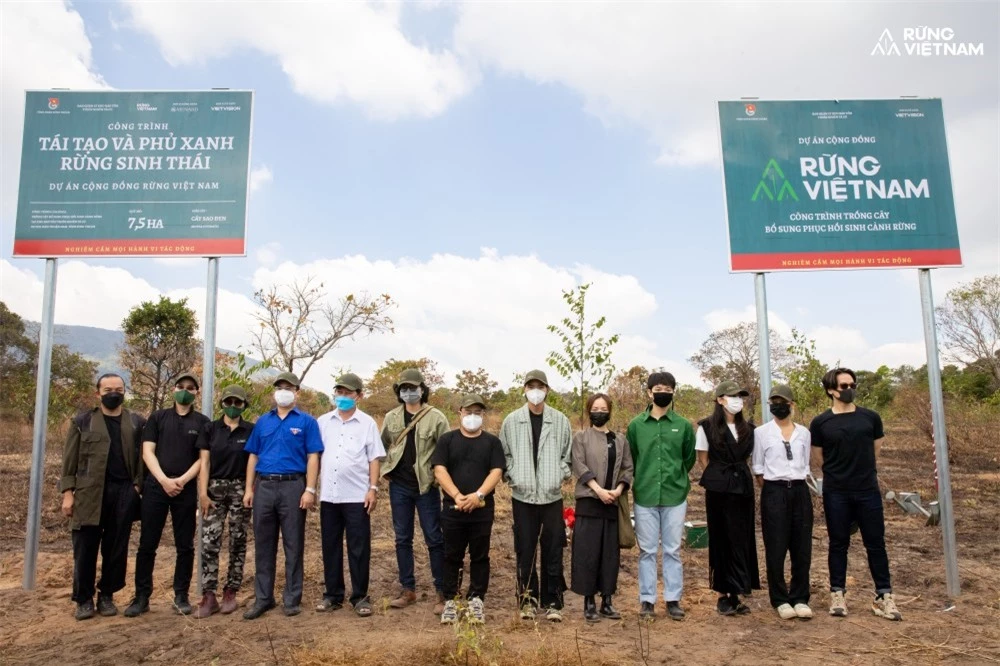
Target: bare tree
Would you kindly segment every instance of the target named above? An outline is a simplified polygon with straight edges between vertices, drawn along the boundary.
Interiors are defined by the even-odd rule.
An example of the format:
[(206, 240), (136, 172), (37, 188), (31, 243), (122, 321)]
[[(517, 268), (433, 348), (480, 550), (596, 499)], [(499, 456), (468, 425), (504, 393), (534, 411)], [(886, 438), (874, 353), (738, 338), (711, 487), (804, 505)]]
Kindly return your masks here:
[[(714, 385), (726, 380), (733, 380), (752, 393), (748, 406), (749, 414), (760, 399), (759, 351), (757, 325), (753, 322), (744, 322), (726, 329), (713, 332), (701, 345), (700, 349), (687, 360), (699, 371), (704, 380)], [(772, 377), (779, 380), (783, 379), (783, 370), (791, 360), (788, 350), (788, 343), (778, 334), (772, 330), (769, 335), (770, 347), (770, 362)]]
[(254, 294), (254, 300), (259, 309), (253, 315), (259, 326), (251, 332), (252, 346), (266, 361), (283, 370), (297, 373), (301, 382), (316, 363), (344, 340), (375, 333), (393, 332), (393, 322), (387, 313), (395, 305), (388, 293), (373, 297), (366, 294), (349, 294), (332, 303), (321, 281), (317, 283), (313, 276), (307, 276), (288, 285), (273, 285)]
[(1000, 275), (990, 275), (975, 279), (970, 283), (959, 286), (948, 292), (945, 303), (936, 309), (936, 319), (943, 338), (944, 357), (966, 365), (980, 363), (985, 365), (993, 375), (996, 381), (1000, 383)]

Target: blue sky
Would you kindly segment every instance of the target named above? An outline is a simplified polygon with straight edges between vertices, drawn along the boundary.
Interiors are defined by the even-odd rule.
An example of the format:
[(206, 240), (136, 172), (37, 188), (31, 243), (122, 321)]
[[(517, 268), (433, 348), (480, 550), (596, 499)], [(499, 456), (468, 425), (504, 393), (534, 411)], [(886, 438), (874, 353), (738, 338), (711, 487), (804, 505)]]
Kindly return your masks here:
[[(997, 191), (1000, 100), (996, 3), (907, 4), (859, 3), (849, 12), (825, 3), (638, 4), (508, 3), (319, 4), (221, 3), (5, 3), (3, 8), (2, 161), (0, 297), (26, 318), (39, 316), (41, 261), (11, 259), (23, 88), (53, 87), (139, 89), (251, 88), (256, 91), (252, 166), (258, 178), (250, 203), (249, 257), (222, 261), (219, 345), (246, 344), (248, 298), (256, 287), (310, 273), (320, 276), (335, 296), (355, 290), (387, 291), (398, 300), (397, 333), (340, 349), (311, 379), (327, 389), (332, 368), (348, 366), (366, 375), (388, 357), (431, 355), (450, 376), (464, 367), (484, 366), (502, 381), (543, 361), (555, 341), (543, 327), (561, 315), (559, 290), (593, 279), (593, 305), (624, 338), (616, 355), (619, 365), (665, 366), (690, 383), (698, 378), (685, 360), (712, 330), (753, 318), (753, 278), (728, 273), (721, 178), (715, 134), (714, 101), (749, 95), (778, 98), (890, 97), (909, 93), (944, 97), (965, 268), (934, 271), (937, 298), (964, 279), (1000, 270)], [(818, 341), (821, 358), (861, 367), (923, 362), (923, 345), (915, 271), (769, 274), (769, 307), (775, 329), (797, 327)], [(204, 306), (204, 260), (95, 260), (62, 263), (56, 322), (115, 327), (131, 304), (159, 293), (189, 297), (198, 310)], [(983, 57), (878, 60), (869, 53), (885, 26), (897, 31), (911, 25), (948, 25), (962, 41), (985, 42)]]

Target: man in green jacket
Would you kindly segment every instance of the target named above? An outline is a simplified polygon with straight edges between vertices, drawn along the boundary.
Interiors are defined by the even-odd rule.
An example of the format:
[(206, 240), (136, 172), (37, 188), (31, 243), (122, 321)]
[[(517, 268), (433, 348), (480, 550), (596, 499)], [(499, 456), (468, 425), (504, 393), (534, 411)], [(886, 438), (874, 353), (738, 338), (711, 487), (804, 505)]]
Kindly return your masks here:
[(685, 614), (679, 603), (683, 589), (683, 571), (680, 556), (680, 546), (687, 505), (686, 500), (690, 487), (689, 473), (695, 462), (695, 434), (689, 421), (675, 413), (671, 407), (677, 380), (669, 372), (653, 372), (647, 380), (647, 391), (652, 404), (630, 422), (626, 433), (634, 464), (634, 483), (633, 487), (635, 530), (640, 553), (639, 568), (640, 617), (649, 620), (654, 618), (657, 584), (656, 564), (658, 545), (663, 544), (663, 562), (664, 596), (668, 616), (675, 620), (682, 620)]
[[(144, 469), (138, 447), (146, 419), (123, 408), (125, 385), (121, 376), (109, 373), (97, 379), (98, 407), (78, 415), (72, 421), (64, 448), (59, 488), (62, 494), (62, 512), (71, 522), (74, 563), (72, 600), (77, 603), (76, 620), (93, 618), (95, 586), (99, 592), (97, 610), (103, 617), (116, 615), (118, 610), (113, 601), (113, 594), (125, 586), (128, 548), (133, 520), (138, 519), (140, 503), (139, 490)], [(95, 583), (98, 552), (102, 555), (101, 579)]]
[(429, 391), (419, 370), (411, 367), (402, 372), (393, 388), (400, 405), (386, 414), (381, 431), (381, 439), (387, 455), (382, 467), (382, 476), (389, 478), (389, 494), (401, 591), (399, 597), (390, 602), (391, 608), (404, 608), (416, 601), (413, 547), (414, 529), (414, 513), (418, 514), (429, 556), (430, 566), (437, 599), (433, 612), (440, 616), (445, 602), (443, 594), (444, 542), (441, 524), (441, 497), (430, 462), (439, 437), (450, 430), (448, 420), (440, 410), (428, 405)]
[[(562, 621), (563, 593), (566, 587), (563, 571), (563, 550), (566, 544), (566, 533), (562, 513), (563, 506), (561, 486), (571, 475), (572, 433), (569, 421), (563, 413), (544, 404), (549, 388), (545, 372), (533, 369), (525, 375), (526, 405), (510, 414), (504, 419), (499, 435), (505, 456), (506, 466), (505, 478), (511, 488), (515, 552), (517, 563), (518, 592), (522, 619), (534, 619), (536, 607), (544, 607), (546, 619), (555, 622)], [(540, 559), (541, 576), (536, 568), (536, 559)]]

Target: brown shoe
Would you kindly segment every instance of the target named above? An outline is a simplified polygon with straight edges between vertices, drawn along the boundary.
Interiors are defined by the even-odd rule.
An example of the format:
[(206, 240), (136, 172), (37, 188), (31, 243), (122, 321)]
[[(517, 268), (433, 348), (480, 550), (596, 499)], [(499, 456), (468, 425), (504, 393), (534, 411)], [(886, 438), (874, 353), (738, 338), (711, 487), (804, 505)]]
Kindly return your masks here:
[(416, 602), (416, 596), (415, 591), (406, 589), (404, 588), (398, 597), (390, 602), (390, 607), (398, 609), (404, 608)]
[(436, 594), (436, 602), (433, 611), (434, 614), (439, 616), (443, 613), (445, 604), (445, 600), (443, 592), (439, 591)]
[(224, 590), (223, 600), (221, 604), (220, 611), (223, 614), (229, 614), (233, 612), (239, 607), (236, 598), (236, 591), (228, 588)]
[(214, 592), (209, 591), (204, 593), (203, 597), (193, 615), (196, 618), (206, 618), (220, 610), (220, 608)]

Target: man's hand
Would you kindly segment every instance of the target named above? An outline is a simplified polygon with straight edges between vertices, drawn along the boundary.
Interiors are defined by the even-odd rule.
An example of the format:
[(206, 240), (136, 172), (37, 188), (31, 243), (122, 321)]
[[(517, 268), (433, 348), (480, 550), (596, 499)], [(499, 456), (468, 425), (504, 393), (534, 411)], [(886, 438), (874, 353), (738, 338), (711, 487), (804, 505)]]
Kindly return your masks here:
[(207, 517), (209, 513), (215, 506), (207, 494), (200, 495), (200, 506), (203, 516)]
[(377, 503), (377, 494), (375, 490), (369, 489), (365, 497), (364, 503), (364, 507), (370, 516), (374, 511)]
[(469, 494), (467, 495), (461, 495), (461, 501), (456, 500), (456, 505), (461, 511), (469, 513), (480, 507), (480, 502), (478, 498), (475, 494)]
[(307, 510), (314, 508), (315, 504), (315, 496), (312, 492), (304, 491), (300, 499), (300, 503), (299, 505), (300, 509)]
[(184, 485), (180, 480), (181, 479), (165, 477), (160, 483), (161, 486), (166, 494), (171, 497), (177, 496), (183, 489)]
[(245, 490), (243, 498), (243, 506), (248, 509), (251, 509), (253, 504), (254, 492), (251, 486)]
[(71, 518), (73, 514), (74, 500), (74, 494), (72, 491), (68, 491), (63, 494), (61, 509), (64, 516)]

